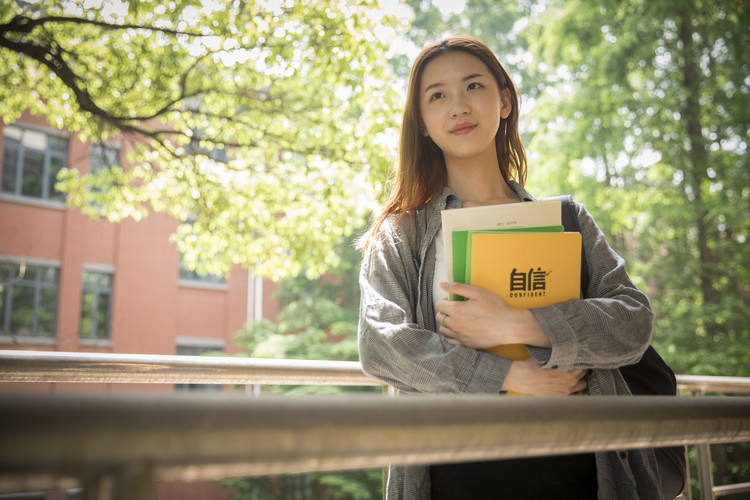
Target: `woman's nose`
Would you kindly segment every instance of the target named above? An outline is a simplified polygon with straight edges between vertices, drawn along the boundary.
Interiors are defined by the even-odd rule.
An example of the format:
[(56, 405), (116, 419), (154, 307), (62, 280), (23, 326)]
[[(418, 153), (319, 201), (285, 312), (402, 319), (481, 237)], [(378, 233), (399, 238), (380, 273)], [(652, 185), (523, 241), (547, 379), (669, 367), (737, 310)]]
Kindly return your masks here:
[(460, 98), (455, 101), (453, 106), (451, 110), (451, 116), (456, 117), (468, 114), (470, 113), (471, 109), (468, 103), (465, 99)]

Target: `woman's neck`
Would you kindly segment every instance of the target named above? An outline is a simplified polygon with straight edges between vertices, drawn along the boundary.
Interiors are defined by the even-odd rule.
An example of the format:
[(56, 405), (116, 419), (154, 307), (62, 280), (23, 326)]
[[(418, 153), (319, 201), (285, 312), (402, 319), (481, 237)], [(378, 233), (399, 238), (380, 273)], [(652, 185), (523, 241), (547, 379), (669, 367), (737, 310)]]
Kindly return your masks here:
[(497, 162), (471, 162), (467, 162), (447, 164), (447, 186), (456, 193), (464, 207), (491, 205), (518, 202), (518, 198), (516, 194), (507, 184), (503, 178)]

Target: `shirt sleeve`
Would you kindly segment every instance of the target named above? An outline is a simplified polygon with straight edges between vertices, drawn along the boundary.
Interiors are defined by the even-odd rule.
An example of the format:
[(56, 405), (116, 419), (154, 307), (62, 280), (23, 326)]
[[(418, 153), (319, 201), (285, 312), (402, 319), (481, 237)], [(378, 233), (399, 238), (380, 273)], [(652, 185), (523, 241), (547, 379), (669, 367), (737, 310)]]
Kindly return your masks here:
[(604, 235), (583, 205), (576, 203), (590, 279), (585, 299), (575, 299), (531, 311), (548, 336), (552, 345), (550, 349), (528, 347), (531, 356), (546, 367), (554, 369), (580, 369), (597, 368), (614, 369), (637, 362), (651, 341), (653, 314), (647, 297), (632, 282), (627, 274), (625, 262), (607, 243)]
[(460, 346), (454, 346), (444, 341), (442, 336), (419, 323), (417, 311), (420, 301), (432, 300), (420, 293), (419, 266), (412, 253), (408, 235), (396, 235), (392, 226), (387, 226), (370, 246), (364, 257), (359, 279), (361, 293), (358, 341), (360, 360), (365, 373), (405, 392), (444, 393), (499, 393), (511, 362), (480, 351)]

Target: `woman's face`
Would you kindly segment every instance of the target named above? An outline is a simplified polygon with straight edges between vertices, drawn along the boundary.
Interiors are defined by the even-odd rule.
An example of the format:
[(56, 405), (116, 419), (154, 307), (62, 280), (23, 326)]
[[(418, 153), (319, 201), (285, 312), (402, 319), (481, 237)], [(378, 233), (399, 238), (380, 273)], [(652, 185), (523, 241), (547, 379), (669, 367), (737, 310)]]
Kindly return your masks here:
[(462, 51), (454, 51), (437, 56), (425, 66), (420, 83), (419, 96), (421, 115), (425, 127), (424, 134), (430, 137), (442, 151), (447, 163), (475, 158), (487, 154), (495, 154), (495, 139), (501, 119), (507, 118), (511, 110), (510, 100), (507, 91), (501, 92), (495, 79), (487, 66), (479, 59), (472, 55)]

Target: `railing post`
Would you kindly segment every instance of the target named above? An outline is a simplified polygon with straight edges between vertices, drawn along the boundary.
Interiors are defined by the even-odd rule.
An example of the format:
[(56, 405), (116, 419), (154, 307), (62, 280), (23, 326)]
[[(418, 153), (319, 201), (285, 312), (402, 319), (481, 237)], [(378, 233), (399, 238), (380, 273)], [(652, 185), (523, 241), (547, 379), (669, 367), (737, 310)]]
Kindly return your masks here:
[[(709, 443), (697, 445), (698, 454), (697, 454), (699, 487), (700, 487), (701, 500), (714, 500), (713, 487), (713, 483), (712, 460), (710, 447)], [(702, 389), (694, 392), (696, 396), (701, 397), (705, 396), (705, 390)]]
[(687, 464), (686, 471), (686, 477), (685, 482), (684, 489), (681, 495), (676, 498), (683, 500), (693, 500), (691, 483), (689, 451), (688, 446), (685, 446), (685, 463)]
[[(691, 473), (689, 451), (689, 446), (685, 446), (684, 451), (686, 467), (686, 474), (684, 486), (682, 493), (676, 497), (676, 500), (693, 500), (691, 482)], [(681, 392), (679, 387), (676, 394), (678, 396), (683, 396), (685, 392)], [(691, 390), (687, 390), (690, 396), (695, 396), (695, 391)]]
[(82, 500), (154, 500), (155, 496), (155, 474), (152, 466), (142, 465), (132, 465), (91, 478), (83, 482), (83, 491)]
[(700, 444), (698, 447), (698, 470), (701, 493), (701, 500), (709, 500), (714, 498), (713, 493), (713, 485), (712, 462), (710, 447), (710, 444)]
[[(387, 496), (387, 487), (389, 472), (389, 467), (387, 466), (382, 468), (382, 486), (383, 500), (386, 500)], [(389, 397), (393, 397), (397, 396), (398, 390), (394, 386), (390, 385), (383, 385), (382, 390), (383, 394)]]

